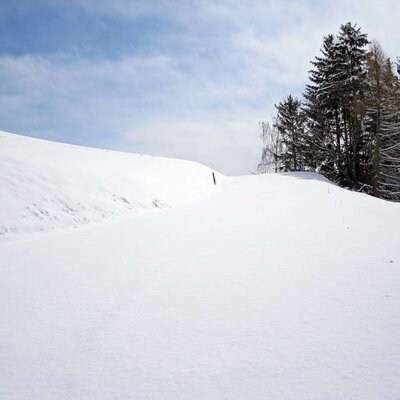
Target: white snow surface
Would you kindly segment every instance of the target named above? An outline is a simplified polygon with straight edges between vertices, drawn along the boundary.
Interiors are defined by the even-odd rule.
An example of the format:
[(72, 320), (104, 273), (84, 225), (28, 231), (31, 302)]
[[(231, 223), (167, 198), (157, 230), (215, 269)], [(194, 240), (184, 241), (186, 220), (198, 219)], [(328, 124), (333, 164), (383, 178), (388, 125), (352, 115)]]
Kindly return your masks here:
[[(212, 170), (197, 163), (180, 160), (110, 151), (57, 143), (1, 132), (0, 134), (0, 240), (18, 238), (27, 233), (43, 232), (65, 228), (73, 228), (114, 216), (144, 212), (183, 204), (199, 199), (213, 190)], [(217, 178), (220, 182), (224, 177), (218, 174)]]
[[(400, 393), (400, 205), (338, 188), (316, 174), (298, 173), (229, 178), (212, 193), (195, 202), (155, 213), (129, 214), (71, 230), (61, 230), (33, 236), (26, 234), (16, 240), (0, 242), (0, 399), (60, 400), (161, 399), (338, 400), (399, 400)], [(181, 161), (182, 173), (197, 179), (198, 167)], [(161, 159), (148, 157), (146, 171), (158, 168)], [(103, 171), (94, 169), (90, 174), (97, 186)], [(21, 164), (20, 177), (32, 172)], [(126, 159), (127, 155), (113, 153), (113, 160)], [(75, 165), (77, 177), (86, 174)], [(89, 159), (97, 151), (87, 151)]]

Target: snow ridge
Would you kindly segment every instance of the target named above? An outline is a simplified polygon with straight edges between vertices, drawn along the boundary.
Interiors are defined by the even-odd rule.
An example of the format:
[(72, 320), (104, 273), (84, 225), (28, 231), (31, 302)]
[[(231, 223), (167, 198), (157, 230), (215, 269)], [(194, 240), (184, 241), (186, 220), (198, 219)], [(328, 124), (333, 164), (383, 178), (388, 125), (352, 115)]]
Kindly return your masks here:
[[(111, 151), (51, 142), (8, 133), (0, 132), (0, 239), (21, 237), (23, 234), (67, 228), (73, 228), (119, 215), (134, 214), (170, 207), (191, 202), (205, 195), (214, 189), (212, 178), (212, 170), (195, 162)], [(224, 178), (218, 174), (219, 181)]]

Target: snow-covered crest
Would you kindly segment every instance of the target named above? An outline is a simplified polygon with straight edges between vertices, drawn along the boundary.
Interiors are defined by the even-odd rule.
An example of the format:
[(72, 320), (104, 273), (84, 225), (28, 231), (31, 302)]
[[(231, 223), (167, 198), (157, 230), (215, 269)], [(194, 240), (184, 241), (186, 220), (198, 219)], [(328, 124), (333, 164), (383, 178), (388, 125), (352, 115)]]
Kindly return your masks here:
[[(6, 133), (0, 133), (0, 237), (14, 237), (25, 232), (49, 231), (61, 228), (74, 227), (118, 215), (140, 213), (187, 203), (199, 198), (213, 190), (212, 170), (195, 162), (103, 150), (50, 142)], [(220, 182), (222, 176), (218, 174)]]
[[(84, 228), (37, 236), (31, 239), (0, 244), (0, 399), (108, 400), (112, 399), (169, 400), (244, 400), (284, 399), (288, 400), (397, 399), (400, 388), (399, 310), (400, 306), (400, 205), (337, 187), (317, 174), (300, 173), (270, 174), (229, 178), (210, 195), (190, 204), (132, 218), (113, 218)], [(4, 158), (15, 170), (11, 176), (25, 182), (33, 194), (48, 195), (60, 187), (63, 195), (84, 197), (84, 188), (74, 186), (76, 178), (83, 184), (95, 185), (96, 197), (88, 196), (92, 201), (109, 197), (129, 181), (131, 164), (143, 172), (131, 176), (138, 193), (151, 193), (142, 202), (152, 208), (154, 193), (176, 204), (202, 196), (214, 188), (210, 170), (197, 164), (77, 148), (68, 149), (49, 143), (40, 143), (39, 150), (31, 143), (23, 153), (17, 141), (27, 143), (27, 139), (13, 137)], [(23, 187), (10, 180), (6, 185), (18, 200), (28, 195), (17, 192)], [(42, 151), (42, 161), (37, 155), (25, 163), (33, 151)], [(172, 185), (171, 172), (180, 184)], [(118, 172), (124, 179), (116, 180), (113, 174)], [(165, 182), (160, 182), (160, 169)]]

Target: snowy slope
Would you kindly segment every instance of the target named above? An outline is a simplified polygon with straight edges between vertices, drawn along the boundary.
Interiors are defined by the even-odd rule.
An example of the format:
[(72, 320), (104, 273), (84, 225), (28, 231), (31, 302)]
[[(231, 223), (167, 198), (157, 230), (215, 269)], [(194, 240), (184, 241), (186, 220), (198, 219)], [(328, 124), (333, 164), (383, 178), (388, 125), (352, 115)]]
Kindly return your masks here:
[(400, 397), (400, 205), (340, 189), (314, 174), (287, 174), (229, 178), (221, 189), (200, 201), (160, 212), (112, 219), (75, 230), (60, 231), (18, 241), (0, 243), (0, 387), (0, 399), (59, 400), (63, 399), (218, 400), (225, 399), (284, 400), (394, 400)]
[[(172, 159), (131, 154), (69, 145), (51, 142), (0, 132), (0, 238), (19, 238), (22, 234), (71, 227), (76, 227), (117, 215), (129, 214), (169, 207), (193, 201), (205, 195), (214, 189), (210, 169), (194, 162)], [(219, 174), (219, 181), (224, 178)]]

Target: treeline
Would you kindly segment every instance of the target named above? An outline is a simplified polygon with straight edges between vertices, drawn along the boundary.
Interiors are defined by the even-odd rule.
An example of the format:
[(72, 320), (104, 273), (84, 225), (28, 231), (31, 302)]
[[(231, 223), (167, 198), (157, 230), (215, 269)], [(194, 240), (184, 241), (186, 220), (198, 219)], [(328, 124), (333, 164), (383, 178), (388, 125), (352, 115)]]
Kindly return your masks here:
[(311, 170), (319, 172), (342, 186), (365, 192), (381, 198), (400, 201), (400, 71), (399, 58), (396, 65), (387, 57), (378, 42), (369, 42), (366, 35), (355, 25), (348, 23), (341, 26), (337, 35), (328, 35), (324, 37), (321, 53), (312, 63), (313, 68), (309, 73), (309, 83), (305, 88), (302, 99), (297, 99), (290, 95), (276, 105), (277, 113), (272, 123), (262, 123), (263, 152), (261, 162), (258, 167), (258, 172), (277, 171), (303, 171)]

